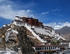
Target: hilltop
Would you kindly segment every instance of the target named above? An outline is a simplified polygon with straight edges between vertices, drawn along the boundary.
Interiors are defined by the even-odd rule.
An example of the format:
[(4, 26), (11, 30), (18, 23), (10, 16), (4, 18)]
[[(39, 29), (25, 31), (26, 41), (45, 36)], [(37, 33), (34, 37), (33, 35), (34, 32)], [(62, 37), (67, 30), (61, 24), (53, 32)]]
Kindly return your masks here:
[[(34, 54), (34, 48), (31, 48), (37, 44), (38, 44), (42, 45), (41, 44), (49, 43), (53, 40), (55, 41), (62, 40), (66, 40), (64, 38), (57, 33), (55, 33), (55, 30), (51, 27), (42, 25), (44, 24), (38, 20), (38, 19), (26, 17), (22, 17), (16, 16), (16, 18), (9, 24), (3, 25), (2, 29), (1, 27), (0, 30), (0, 35), (2, 39), (1, 41), (2, 43), (0, 45), (4, 45), (6, 42), (6, 47), (8, 50), (12, 50), (17, 51), (18, 48), (20, 48), (20, 50), (21, 50), (23, 54), (25, 53), (28, 54), (26, 52), (28, 51), (29, 54)], [(1, 47), (0, 48), (1, 48), (5, 47), (3, 46)], [(23, 51), (24, 49), (24, 53)], [(17, 48), (14, 48), (15, 47)]]

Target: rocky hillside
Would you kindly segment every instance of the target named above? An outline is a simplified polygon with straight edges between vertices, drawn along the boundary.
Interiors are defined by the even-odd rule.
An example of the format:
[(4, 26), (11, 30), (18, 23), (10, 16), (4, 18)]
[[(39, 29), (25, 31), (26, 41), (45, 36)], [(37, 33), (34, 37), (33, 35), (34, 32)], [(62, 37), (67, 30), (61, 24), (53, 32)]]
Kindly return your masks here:
[(70, 33), (70, 27), (66, 26), (58, 30), (54, 30), (58, 33), (60, 33), (60, 35), (63, 35), (64, 33), (64, 35), (68, 33)]
[[(1, 49), (5, 49), (5, 43), (6, 43), (6, 47), (9, 50), (10, 49), (11, 50), (17, 51), (19, 47), (22, 52), (22, 54), (35, 54), (35, 52), (34, 49), (31, 47), (34, 46), (34, 42), (32, 41), (27, 37), (26, 28), (23, 26), (22, 27), (19, 27), (19, 26), (14, 26), (15, 27), (7, 26), (0, 29), (0, 35), (1, 37), (0, 38), (2, 38), (2, 42), (0, 43), (0, 47)], [(3, 47), (2, 45), (4, 45)], [(4, 37), (3, 37), (4, 36)], [(2, 47), (1, 46), (2, 46)], [(13, 48), (12, 47), (13, 47)], [(15, 48), (16, 47), (16, 48)], [(12, 48), (12, 49), (11, 49)]]
[(32, 41), (31, 42), (27, 36), (26, 31), (24, 27), (18, 27), (17, 31), (19, 32), (17, 36), (17, 37), (19, 41), (19, 46), (21, 49), (23, 54), (35, 54), (35, 53), (34, 49), (31, 48), (35, 45), (34, 44)]
[(26, 54), (35, 54), (33, 46), (37, 44), (41, 44), (50, 43), (50, 41), (54, 40), (57, 41), (61, 39), (62, 40), (66, 40), (64, 38), (57, 33), (56, 34), (53, 28), (48, 26), (44, 26), (43, 23), (38, 20), (39, 19), (24, 17), (20, 17), (18, 16), (14, 19), (16, 20), (14, 20), (9, 24), (5, 25), (4, 24), (2, 28), (0, 28), (0, 42), (1, 44), (0, 45), (3, 47), (0, 47), (2, 50), (3, 48), (8, 50), (12, 50), (17, 51), (15, 52), (21, 51), (21, 53)]
[[(35, 18), (28, 18), (28, 17), (19, 17), (19, 16), (16, 16), (15, 20), (12, 21), (11, 24), (9, 24), (10, 27), (12, 25), (12, 26), (18, 26), (21, 27), (21, 26), (24, 26), (26, 28), (26, 33), (27, 33), (27, 35), (30, 39), (33, 39), (36, 45), (38, 43), (38, 44), (43, 44), (43, 43), (46, 43), (48, 39), (49, 39), (53, 37), (57, 40), (59, 40), (62, 39), (65, 40), (64, 38), (57, 33), (55, 33), (55, 30), (52, 27), (46, 26), (43, 25), (43, 23), (39, 21), (38, 19), (35, 19)], [(6, 27), (7, 25), (3, 25), (3, 27)], [(47, 39), (47, 38), (49, 38)]]

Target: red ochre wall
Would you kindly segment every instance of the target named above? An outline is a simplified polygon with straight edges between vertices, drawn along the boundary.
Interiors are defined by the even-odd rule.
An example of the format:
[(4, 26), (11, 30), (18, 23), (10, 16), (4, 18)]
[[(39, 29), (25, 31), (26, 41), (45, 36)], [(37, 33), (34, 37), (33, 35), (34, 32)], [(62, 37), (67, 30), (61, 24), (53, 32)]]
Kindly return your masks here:
[(38, 19), (31, 18), (23, 17), (23, 19), (22, 17), (23, 21), (31, 25), (32, 26), (43, 27), (43, 23), (38, 21)]

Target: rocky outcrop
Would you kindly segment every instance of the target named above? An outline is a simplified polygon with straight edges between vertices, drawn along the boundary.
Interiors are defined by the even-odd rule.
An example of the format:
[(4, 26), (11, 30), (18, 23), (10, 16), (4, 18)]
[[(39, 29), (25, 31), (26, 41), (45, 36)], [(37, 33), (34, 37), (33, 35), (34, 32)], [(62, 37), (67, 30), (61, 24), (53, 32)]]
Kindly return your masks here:
[(5, 33), (8, 28), (11, 28), (8, 26), (6, 27), (4, 27), (0, 28), (0, 50), (6, 49), (4, 48), (5, 46)]
[[(8, 29), (10, 29), (11, 28), (11, 30), (9, 31), (10, 32), (11, 30), (16, 30), (19, 33), (16, 35), (18, 39), (17, 40), (18, 40), (18, 45), (17, 46), (15, 45), (16, 47), (18, 46), (21, 50), (22, 51), (22, 54), (35, 54), (35, 52), (34, 49), (32, 48), (34, 46), (34, 43), (27, 37), (27, 34), (26, 34), (26, 28), (24, 27), (15, 26), (12, 29), (11, 26), (8, 27), (8, 26), (7, 27), (0, 28), (0, 36), (3, 36), (4, 35), (3, 41), (2, 42), (3, 44), (2, 45), (4, 45), (3, 47), (5, 47), (5, 45), (4, 45), (5, 43), (7, 44), (8, 43), (8, 45), (10, 45), (10, 43), (9, 42), (5, 42), (5, 38), (6, 37), (5, 34), (6, 32), (8, 32)], [(14, 41), (12, 39), (10, 42), (12, 43), (11, 45), (13, 46), (13, 43), (11, 41)], [(1, 43), (0, 43), (0, 46), (1, 46)], [(12, 34), (10, 34), (11, 36)], [(1, 38), (1, 37), (0, 37)], [(9, 48), (10, 49), (10, 48)], [(18, 49), (18, 48), (17, 49)]]
[(5, 27), (0, 28), (0, 36), (5, 34), (6, 30), (11, 27), (9, 26)]

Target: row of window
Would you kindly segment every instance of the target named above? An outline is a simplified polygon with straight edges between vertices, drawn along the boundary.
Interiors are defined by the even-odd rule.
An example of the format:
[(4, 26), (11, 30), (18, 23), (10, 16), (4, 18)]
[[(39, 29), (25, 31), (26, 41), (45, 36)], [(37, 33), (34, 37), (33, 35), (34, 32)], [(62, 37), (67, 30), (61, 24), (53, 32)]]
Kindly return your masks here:
[(53, 50), (58, 48), (60, 47), (36, 47), (36, 50)]

